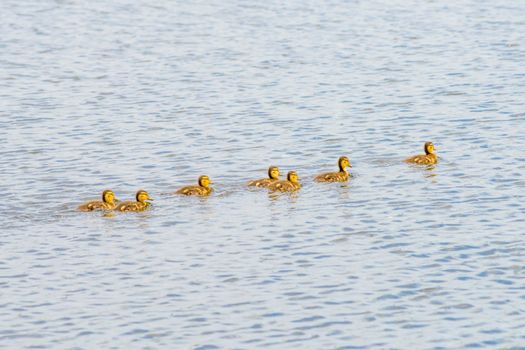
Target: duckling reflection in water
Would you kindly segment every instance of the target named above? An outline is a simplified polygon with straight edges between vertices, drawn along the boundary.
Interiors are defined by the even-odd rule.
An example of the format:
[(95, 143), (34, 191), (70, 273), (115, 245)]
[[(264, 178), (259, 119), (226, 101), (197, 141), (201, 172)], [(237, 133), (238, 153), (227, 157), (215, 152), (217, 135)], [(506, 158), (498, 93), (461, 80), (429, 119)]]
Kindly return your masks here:
[(212, 183), (209, 177), (205, 175), (201, 175), (198, 180), (198, 185), (190, 186), (185, 186), (174, 193), (189, 196), (207, 196), (214, 190), (208, 185), (212, 184)]
[(109, 190), (105, 190), (102, 194), (102, 201), (97, 200), (88, 202), (79, 206), (77, 210), (83, 211), (106, 210), (114, 210), (117, 204), (114, 202), (118, 202), (113, 191)]
[(299, 178), (296, 172), (294, 171), (290, 171), (287, 175), (287, 180), (283, 180), (274, 182), (268, 186), (269, 190), (272, 191), (291, 192), (299, 190), (301, 188), (301, 184), (299, 182)]
[(424, 144), (424, 148), (425, 154), (423, 155), (419, 155), (413, 156), (405, 160), (405, 162), (414, 164), (423, 165), (432, 165), (437, 163), (438, 159), (436, 154), (435, 153), (435, 148), (432, 142), (427, 142)]
[(136, 201), (128, 201), (118, 204), (115, 210), (123, 212), (134, 211), (134, 212), (143, 211), (149, 208), (152, 205), (148, 202), (154, 200), (149, 197), (149, 194), (144, 190), (139, 190), (136, 194)]
[(348, 181), (350, 175), (346, 167), (352, 167), (349, 160), (347, 156), (341, 156), (338, 160), (339, 172), (330, 172), (321, 174), (315, 177), (315, 182), (341, 182)]
[(279, 181), (279, 177), (280, 173), (278, 167), (274, 166), (270, 166), (268, 170), (268, 178), (259, 179), (257, 180), (253, 180), (248, 183), (248, 186), (263, 187), (267, 187), (273, 183)]

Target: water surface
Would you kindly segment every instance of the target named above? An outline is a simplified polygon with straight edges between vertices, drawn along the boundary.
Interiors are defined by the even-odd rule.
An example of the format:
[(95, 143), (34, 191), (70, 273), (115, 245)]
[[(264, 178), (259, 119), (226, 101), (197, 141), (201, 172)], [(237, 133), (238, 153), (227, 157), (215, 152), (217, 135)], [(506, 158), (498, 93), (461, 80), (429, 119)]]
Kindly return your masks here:
[[(0, 253), (0, 347), (8, 349), (256, 349), (449, 349), (470, 348), (521, 349), (525, 343), (524, 287), (525, 91), (525, 4), (511, 0), (442, 2), (390, 1), (265, 2), (109, 1), (6, 1), (0, 2), (0, 122), (2, 185)], [(131, 199), (138, 188), (146, 188), (157, 201), (150, 212), (109, 216), (74, 211), (82, 201), (96, 197), (106, 188), (112, 188), (121, 199)], [(269, 196), (266, 191), (246, 190), (246, 181), (264, 176), (270, 164), (280, 165), (282, 172), (297, 170), (305, 186), (295, 195)], [(354, 176), (347, 185), (312, 183), (315, 173), (335, 169), (338, 156), (349, 155)], [(215, 180), (215, 194), (207, 199), (181, 198), (165, 194), (194, 181), (203, 173)], [(435, 142), (441, 162), (431, 169), (408, 166), (401, 160), (419, 152), (427, 139)]]

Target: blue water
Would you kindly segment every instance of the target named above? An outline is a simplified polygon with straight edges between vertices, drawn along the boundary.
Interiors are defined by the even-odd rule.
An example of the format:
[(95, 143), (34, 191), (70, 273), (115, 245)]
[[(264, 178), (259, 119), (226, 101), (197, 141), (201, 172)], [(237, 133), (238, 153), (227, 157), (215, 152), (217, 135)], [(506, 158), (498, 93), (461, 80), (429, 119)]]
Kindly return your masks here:
[[(5, 1), (0, 2), (0, 153), (3, 200), (0, 204), (0, 349), (452, 349), (525, 349), (525, 242), (525, 97), (525, 3), (518, 1), (370, 1), (284, 2), (92, 1)], [(76, 206), (111, 187), (120, 199), (131, 199), (138, 188), (147, 189), (156, 202), (151, 212), (109, 215), (75, 212)], [(298, 172), (304, 186), (296, 195), (273, 195), (244, 187), (248, 180), (263, 177), (271, 163)], [(353, 179), (347, 184), (316, 184), (312, 180), (317, 173), (336, 169), (336, 159), (343, 154), (351, 158)], [(203, 173), (214, 179), (215, 194), (205, 199), (176, 197), (168, 194), (194, 181)], [(430, 169), (405, 165), (402, 159), (421, 152), (424, 141), (435, 143), (441, 163)]]

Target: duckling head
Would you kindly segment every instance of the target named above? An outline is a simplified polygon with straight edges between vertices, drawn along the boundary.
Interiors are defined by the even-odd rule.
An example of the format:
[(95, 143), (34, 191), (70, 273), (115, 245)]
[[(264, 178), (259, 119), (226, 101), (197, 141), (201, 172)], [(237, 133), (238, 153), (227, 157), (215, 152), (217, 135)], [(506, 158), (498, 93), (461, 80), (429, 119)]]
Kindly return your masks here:
[(112, 205), (116, 202), (114, 201), (118, 201), (119, 200), (115, 198), (115, 195), (113, 191), (111, 190), (105, 190), (102, 194), (102, 198), (103, 202), (108, 203)]
[(424, 145), (424, 149), (426, 154), (434, 154), (435, 150), (435, 148), (432, 142), (426, 142)]
[(270, 179), (278, 180), (280, 174), (279, 172), (279, 168), (275, 166), (270, 166), (268, 170), (268, 175)]
[(287, 180), (293, 183), (297, 183), (299, 182), (299, 178), (296, 172), (294, 171), (289, 171), (287, 175)]
[(199, 177), (198, 182), (199, 186), (208, 188), (211, 183), (212, 183), (210, 179), (207, 175), (203, 175)]
[(349, 158), (346, 156), (342, 156), (338, 159), (338, 163), (340, 170), (341, 171), (345, 171), (346, 167), (352, 167), (350, 163)]
[(142, 203), (146, 203), (146, 201), (151, 201), (154, 200), (150, 198), (148, 192), (147, 192), (144, 190), (139, 190), (136, 194), (136, 201)]

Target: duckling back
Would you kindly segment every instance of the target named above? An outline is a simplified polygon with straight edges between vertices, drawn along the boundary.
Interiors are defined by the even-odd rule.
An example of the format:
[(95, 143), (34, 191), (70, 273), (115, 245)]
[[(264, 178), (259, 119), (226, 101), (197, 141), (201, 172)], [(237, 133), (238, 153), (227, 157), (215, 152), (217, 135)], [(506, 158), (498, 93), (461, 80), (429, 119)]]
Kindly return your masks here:
[(279, 181), (279, 174), (280, 176), (279, 168), (276, 166), (270, 166), (268, 169), (268, 177), (266, 178), (250, 181), (247, 186), (263, 187), (267, 187), (273, 183), (277, 181)]
[(272, 183), (267, 187), (271, 191), (290, 192), (298, 190), (301, 186), (300, 184), (291, 182), (287, 180), (279, 180), (281, 181), (276, 181)]
[(177, 194), (189, 196), (195, 195), (196, 196), (206, 196), (210, 194), (213, 190), (209, 185), (212, 183), (208, 175), (201, 175), (198, 180), (198, 185), (194, 186), (186, 186), (180, 189), (175, 192)]
[(148, 192), (144, 190), (139, 190), (136, 194), (136, 201), (128, 201), (120, 203), (115, 209), (115, 210), (123, 212), (127, 212), (134, 211), (134, 212), (143, 211), (150, 207), (150, 203), (146, 202), (153, 200), (149, 196)]
[(329, 172), (321, 174), (315, 177), (313, 181), (320, 182), (343, 182), (349, 180), (349, 174), (346, 168), (351, 166), (350, 162), (347, 156), (341, 156), (338, 160), (339, 172)]
[(334, 172), (324, 173), (319, 175), (314, 178), (314, 181), (319, 182), (343, 182), (348, 180), (349, 178), (349, 173), (345, 171), (342, 171), (338, 172)]
[(149, 206), (149, 203), (144, 203), (132, 201), (127, 201), (119, 203), (114, 210), (122, 212), (137, 211), (142, 211), (146, 210)]
[(287, 175), (287, 180), (281, 181), (277, 181), (269, 185), (269, 190), (271, 191), (290, 192), (295, 191), (301, 188), (301, 186), (299, 182), (299, 178), (296, 172), (294, 171), (290, 171)]
[(410, 157), (405, 160), (405, 162), (414, 164), (423, 165), (430, 165), (437, 164), (437, 156), (434, 154), (427, 154), (425, 155), (418, 155)]
[(177, 194), (189, 196), (194, 196), (192, 195), (199, 196), (206, 196), (210, 194), (213, 190), (212, 188), (208, 187), (208, 188), (200, 186), (186, 186), (174, 192)]
[(118, 201), (115, 197), (115, 195), (112, 190), (106, 190), (102, 192), (102, 200), (96, 200), (90, 201), (79, 206), (77, 210), (83, 211), (106, 210), (113, 210), (116, 206), (115, 202)]
[(248, 183), (248, 186), (261, 187), (267, 187), (279, 180), (275, 179), (265, 178), (263, 179), (253, 180)]
[(102, 201), (96, 200), (95, 200), (83, 204), (78, 207), (78, 210), (88, 212), (86, 211), (103, 210), (110, 210), (114, 209), (116, 205), (114, 204), (106, 203)]
[(424, 144), (424, 148), (425, 154), (423, 155), (418, 155), (410, 157), (405, 160), (405, 162), (414, 164), (423, 165), (432, 165), (437, 163), (438, 159), (437, 155), (435, 153), (435, 148), (433, 143), (431, 142), (427, 142)]

